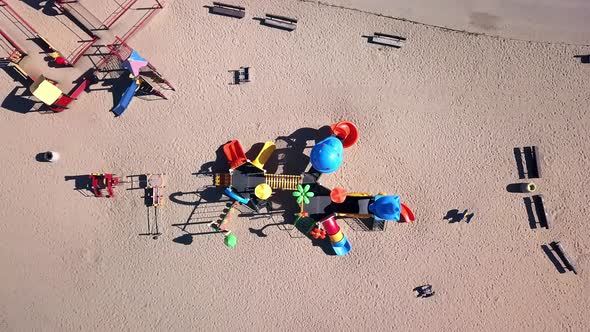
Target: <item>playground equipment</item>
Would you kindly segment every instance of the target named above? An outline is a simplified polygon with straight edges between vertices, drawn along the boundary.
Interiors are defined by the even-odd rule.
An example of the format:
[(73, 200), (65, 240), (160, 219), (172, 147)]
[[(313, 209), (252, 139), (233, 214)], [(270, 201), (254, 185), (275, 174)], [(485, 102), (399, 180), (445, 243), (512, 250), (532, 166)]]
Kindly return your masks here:
[(112, 110), (115, 116), (120, 116), (125, 112), (134, 96), (136, 91), (139, 87), (140, 83), (140, 79), (131, 79), (130, 84), (123, 93), (123, 94), (118, 103)]
[(112, 111), (117, 117), (123, 114), (129, 105), (135, 93), (139, 88), (141, 84), (142, 80), (140, 76), (140, 70), (148, 65), (148, 61), (140, 56), (137, 51), (133, 50), (128, 58), (122, 63), (122, 67), (130, 72), (129, 78), (131, 78), (130, 82), (131, 82), (124, 92), (119, 102), (112, 110)]
[(278, 15), (266, 14), (266, 18), (262, 19), (262, 24), (267, 26), (284, 30), (289, 31), (294, 31), (297, 26), (297, 19), (287, 17)]
[[(339, 187), (331, 190), (317, 183), (322, 174), (335, 172), (341, 165), (343, 157), (343, 150), (355, 144), (358, 139), (358, 129), (352, 122), (343, 121), (330, 126), (332, 135), (318, 142), (312, 149), (310, 156), (311, 167), (303, 174), (267, 174), (264, 165), (275, 150), (274, 142), (265, 142), (257, 156), (252, 162), (247, 158), (239, 141), (233, 140), (225, 144), (222, 149), (229, 163), (229, 173), (214, 174), (213, 181), (214, 185), (223, 189), (224, 194), (234, 202), (234, 208), (240, 205), (244, 205), (256, 214), (263, 208), (269, 208), (268, 202), (274, 191), (282, 190), (291, 191), (301, 209), (296, 215), (300, 218), (310, 218), (315, 221), (312, 228), (307, 231), (313, 239), (323, 239), (327, 234), (335, 255), (344, 256), (351, 250), (351, 244), (338, 225), (336, 218), (352, 218), (370, 221), (380, 225), (387, 221), (407, 223), (415, 220), (414, 214), (409, 207), (402, 203), (399, 196), (382, 194), (374, 195), (366, 193), (347, 193), (345, 189)], [(374, 226), (373, 230), (379, 229)]]
[(20, 46), (1, 29), (0, 30), (0, 47), (3, 51), (0, 57), (0, 62), (3, 66), (7, 66), (11, 63), (17, 64), (28, 54)]
[(213, 6), (208, 8), (210, 13), (240, 19), (244, 18), (245, 14), (245, 7), (228, 4), (217, 2), (213, 2)]
[(69, 104), (77, 98), (94, 80), (93, 74), (83, 78), (82, 78), (81, 82), (76, 86), (73, 89), (70, 94), (64, 94), (57, 86), (57, 82), (50, 80), (43, 76), (41, 76), (36, 80), (33, 83), (29, 88), (32, 94), (43, 103), (48, 106), (51, 111), (58, 113), (63, 111), (68, 108)]
[(107, 194), (106, 197), (111, 198), (115, 197), (114, 188), (119, 184), (120, 178), (114, 176), (114, 174), (93, 173), (89, 175), (91, 182), (92, 187), (95, 197), (104, 197), (102, 190), (107, 190)]
[(153, 65), (143, 58), (122, 39), (117, 37), (113, 43), (106, 46), (110, 50), (110, 54), (106, 56), (97, 64), (98, 72), (103, 72), (107, 75), (117, 74), (111, 78), (119, 78), (121, 70), (129, 72), (130, 81), (129, 85), (123, 93), (121, 98), (118, 103), (111, 111), (118, 117), (125, 112), (136, 93), (138, 91), (155, 95), (163, 99), (168, 99), (164, 93), (175, 90), (171, 83), (162, 77), (162, 76)]
[(161, 234), (159, 231), (158, 220), (158, 213), (159, 209), (162, 205), (164, 200), (163, 189), (166, 185), (166, 174), (146, 174), (145, 176), (147, 180), (145, 186), (145, 198), (146, 206), (154, 208), (154, 228), (153, 232), (149, 224), (149, 210), (148, 213), (148, 235), (152, 236), (153, 239), (157, 239)]
[(399, 36), (398, 36), (381, 33), (375, 33), (374, 36), (369, 37), (368, 39), (369, 43), (379, 44), (382, 45), (397, 48), (401, 48), (404, 44), (406, 40), (407, 39)]

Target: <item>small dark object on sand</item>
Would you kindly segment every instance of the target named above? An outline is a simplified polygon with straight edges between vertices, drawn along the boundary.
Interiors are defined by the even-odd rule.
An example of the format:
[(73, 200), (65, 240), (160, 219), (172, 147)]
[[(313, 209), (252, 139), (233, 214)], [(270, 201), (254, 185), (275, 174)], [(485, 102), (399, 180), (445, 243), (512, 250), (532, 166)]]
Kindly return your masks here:
[(436, 293), (432, 290), (432, 286), (428, 284), (426, 285), (419, 286), (413, 289), (413, 291), (417, 293), (416, 296), (416, 297), (421, 298), (427, 298), (432, 296)]

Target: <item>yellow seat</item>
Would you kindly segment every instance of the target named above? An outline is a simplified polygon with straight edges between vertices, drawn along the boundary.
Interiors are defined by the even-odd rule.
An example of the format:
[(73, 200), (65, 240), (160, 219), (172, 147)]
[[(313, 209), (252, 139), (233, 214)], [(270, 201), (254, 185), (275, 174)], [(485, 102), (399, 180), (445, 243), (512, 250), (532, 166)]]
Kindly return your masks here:
[(63, 93), (59, 88), (47, 80), (45, 77), (41, 76), (29, 87), (33, 95), (46, 105), (51, 105), (59, 99)]
[(277, 147), (274, 143), (275, 142), (268, 141), (266, 142), (265, 142), (261, 150), (256, 158), (250, 163), (259, 169), (263, 170), (264, 165), (268, 160)]
[(267, 184), (265, 183), (261, 183), (255, 187), (255, 193), (256, 197), (262, 200), (266, 200), (272, 195), (272, 191), (271, 187)]

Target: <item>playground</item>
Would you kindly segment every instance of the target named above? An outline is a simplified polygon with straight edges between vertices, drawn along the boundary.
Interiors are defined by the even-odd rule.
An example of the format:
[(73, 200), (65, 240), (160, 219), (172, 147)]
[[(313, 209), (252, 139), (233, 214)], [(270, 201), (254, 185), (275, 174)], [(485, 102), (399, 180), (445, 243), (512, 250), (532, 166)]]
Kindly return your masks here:
[[(452, 31), (308, 1), (274, 0), (235, 0), (234, 17), (211, 13), (212, 1), (166, 0), (129, 39), (127, 33), (148, 12), (139, 1), (105, 1), (105, 7), (83, 0), (66, 10), (77, 11), (76, 36), (50, 27), (68, 15), (51, 16), (23, 1), (9, 0), (10, 6), (68, 62), (78, 52), (74, 46), (93, 40), (85, 29), (99, 37), (71, 67), (50, 67), (37, 37), (0, 25), (2, 57), (22, 59), (23, 69), (42, 81), (17, 79), (20, 75), (0, 70), (0, 114), (2, 186), (0, 260), (0, 330), (86, 331), (301, 330), (470, 330), (585, 331), (587, 318), (590, 253), (586, 175), (590, 166), (588, 138), (590, 66), (578, 57), (590, 54), (589, 46), (546, 42), (531, 42)], [(41, 104), (33, 92), (62, 90), (51, 97), (71, 96), (89, 74), (97, 75), (63, 111), (30, 112)], [(341, 120), (354, 124), (357, 134), (353, 145), (339, 129)], [(128, 103), (123, 114), (115, 116), (114, 111), (124, 98)], [(60, 153), (57, 161), (44, 161), (49, 150)], [(551, 257), (564, 262), (562, 270), (557, 269)], [(162, 95), (148, 90), (143, 80)], [(324, 164), (325, 150), (332, 161)]]
[[(161, 85), (168, 92), (175, 89), (151, 64), (128, 45), (129, 40), (148, 23), (152, 17), (164, 8), (163, 3), (157, 0), (149, 1), (130, 0), (122, 4), (115, 1), (108, 1), (99, 6), (93, 1), (16, 1), (2, 0), (0, 4), (0, 31), (2, 51), (2, 67), (11, 78), (22, 83), (25, 93), (14, 90), (10, 95), (12, 99), (4, 103), (6, 108), (12, 108), (21, 113), (35, 111), (62, 112), (70, 107), (70, 103), (82, 96), (83, 91), (90, 92), (90, 85), (100, 83), (113, 93), (114, 106), (110, 109), (116, 117), (122, 115), (134, 96), (147, 96), (152, 95), (162, 99), (168, 99), (160, 90)], [(132, 72), (126, 88), (114, 88), (122, 81), (126, 81), (123, 74), (128, 70)], [(34, 25), (41, 27), (51, 32), (53, 38), (44, 37)], [(27, 109), (14, 104), (33, 105), (40, 102), (41, 107)]]

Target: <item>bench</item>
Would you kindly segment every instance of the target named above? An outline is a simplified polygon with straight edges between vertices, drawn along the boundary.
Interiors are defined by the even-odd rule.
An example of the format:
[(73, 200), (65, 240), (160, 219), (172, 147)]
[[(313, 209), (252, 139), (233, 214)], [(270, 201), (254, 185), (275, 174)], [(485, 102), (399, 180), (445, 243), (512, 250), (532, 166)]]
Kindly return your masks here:
[(276, 15), (266, 14), (266, 18), (263, 19), (262, 24), (267, 26), (276, 28), (288, 31), (293, 31), (296, 29), (297, 19)]
[(555, 241), (549, 244), (551, 248), (558, 256), (562, 262), (564, 267), (569, 270), (577, 274), (576, 268), (574, 263), (565, 252), (563, 248), (559, 242)]
[(374, 36), (369, 37), (369, 42), (371, 43), (383, 45), (397, 48), (401, 48), (407, 39), (402, 37), (380, 33), (375, 33)]
[(214, 6), (209, 8), (209, 13), (225, 16), (237, 18), (239, 19), (244, 18), (245, 14), (245, 7), (238, 6), (217, 2), (213, 2)]
[(532, 200), (535, 207), (535, 210), (537, 215), (537, 219), (540, 226), (549, 229), (551, 222), (551, 220), (545, 208), (542, 195), (534, 195), (536, 196), (532, 196)]
[(517, 164), (520, 179), (521, 178), (530, 178), (528, 179), (537, 178), (541, 178), (541, 163), (542, 157), (540, 149), (536, 146), (526, 146), (522, 148), (515, 148), (514, 152)]

